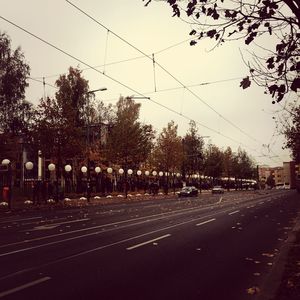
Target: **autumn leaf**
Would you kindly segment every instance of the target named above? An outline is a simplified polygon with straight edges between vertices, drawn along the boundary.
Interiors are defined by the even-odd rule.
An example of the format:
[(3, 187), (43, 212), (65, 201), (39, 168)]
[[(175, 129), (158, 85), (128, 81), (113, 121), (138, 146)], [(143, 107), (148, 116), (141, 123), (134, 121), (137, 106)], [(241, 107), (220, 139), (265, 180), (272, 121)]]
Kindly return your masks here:
[(252, 287), (247, 289), (247, 293), (250, 295), (252, 295), (256, 294), (260, 292), (260, 289), (259, 288), (254, 286), (255, 287)]
[(250, 88), (251, 82), (251, 81), (248, 75), (247, 77), (243, 78), (243, 79), (240, 83), (240, 87), (242, 87), (244, 89), (248, 88), (249, 86)]

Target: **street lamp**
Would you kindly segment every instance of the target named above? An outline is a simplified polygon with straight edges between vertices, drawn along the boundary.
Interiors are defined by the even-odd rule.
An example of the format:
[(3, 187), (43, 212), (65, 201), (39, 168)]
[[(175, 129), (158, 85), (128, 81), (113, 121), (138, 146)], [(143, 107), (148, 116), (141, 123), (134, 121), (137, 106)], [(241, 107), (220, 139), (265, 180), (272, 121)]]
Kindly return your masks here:
[(90, 181), (90, 120), (90, 106), (89, 95), (99, 91), (105, 91), (108, 89), (105, 87), (101, 87), (103, 88), (100, 88), (89, 91), (86, 93), (87, 97), (87, 110), (88, 114), (87, 119), (87, 144), (88, 150), (87, 169), (87, 182), (88, 196), (87, 198), (89, 202), (89, 194), (91, 190)]
[[(87, 196), (87, 200), (89, 203), (90, 199), (90, 190), (89, 181), (87, 180), (86, 188)], [(88, 168), (86, 166), (82, 166), (81, 168), (81, 172), (85, 175), (87, 172), (88, 174)]]
[(1, 164), (7, 167), (7, 182), (8, 186), (3, 188), (4, 189), (3, 192), (5, 192), (7, 198), (8, 208), (11, 209), (12, 207), (12, 182), (11, 165), (11, 161), (8, 159), (3, 159)]
[[(65, 184), (67, 181), (67, 192), (70, 192), (71, 189), (69, 189), (70, 185), (69, 175), (72, 170), (72, 166), (68, 164), (66, 165), (65, 165), (64, 169), (65, 169), (67, 180), (65, 180)], [(72, 180), (71, 183), (73, 182)]]
[[(48, 190), (48, 195), (49, 197), (49, 193), (52, 198), (53, 196), (53, 183), (51, 181), (51, 175), (50, 177), (50, 186), (49, 184), (50, 190), (50, 194), (49, 191), (49, 187)], [(55, 171), (56, 167), (55, 164), (51, 163), (48, 166), (48, 170), (51, 172)], [(56, 186), (57, 191), (56, 195), (58, 200), (58, 183)]]
[[(32, 170), (34, 165), (33, 164), (31, 161), (29, 161), (25, 163), (25, 167), (27, 171), (31, 171)], [(34, 192), (34, 191), (32, 187), (32, 186), (31, 184), (32, 192), (33, 194)], [(36, 199), (31, 199), (34, 200)]]
[(138, 192), (141, 185), (140, 184), (140, 176), (142, 175), (142, 171), (140, 170), (139, 170), (136, 172), (137, 176), (137, 190)]
[(96, 191), (99, 192), (99, 175), (101, 171), (101, 168), (97, 166), (96, 168), (95, 166), (95, 171), (97, 175), (96, 184)]

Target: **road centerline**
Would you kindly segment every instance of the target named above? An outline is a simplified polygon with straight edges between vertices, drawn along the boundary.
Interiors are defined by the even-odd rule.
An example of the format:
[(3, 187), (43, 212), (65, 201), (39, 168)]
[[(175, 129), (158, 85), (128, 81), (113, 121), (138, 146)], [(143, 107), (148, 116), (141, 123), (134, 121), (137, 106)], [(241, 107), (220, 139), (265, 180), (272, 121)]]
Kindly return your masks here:
[(238, 210), (228, 213), (228, 215), (232, 215), (237, 213), (241, 210)]
[(211, 218), (213, 219), (210, 219), (206, 221), (204, 221), (200, 223), (196, 224), (196, 226), (200, 226), (214, 221), (217, 219), (215, 218)]
[(162, 236), (146, 241), (145, 242), (134, 245), (127, 248), (125, 249), (128, 250), (132, 250), (154, 242), (160, 240), (171, 236), (171, 234), (167, 234)]
[(51, 277), (44, 277), (36, 280), (22, 285), (6, 291), (0, 292), (0, 298), (2, 298), (4, 297), (12, 294), (25, 289), (36, 285), (42, 283), (51, 279)]

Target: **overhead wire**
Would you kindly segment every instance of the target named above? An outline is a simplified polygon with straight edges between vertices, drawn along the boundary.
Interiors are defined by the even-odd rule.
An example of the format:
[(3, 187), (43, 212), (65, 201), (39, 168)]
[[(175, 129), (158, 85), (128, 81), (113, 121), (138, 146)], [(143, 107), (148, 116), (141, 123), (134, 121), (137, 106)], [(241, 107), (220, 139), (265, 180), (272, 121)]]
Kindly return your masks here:
[[(97, 65), (93, 67), (95, 68), (105, 68), (105, 67), (123, 63), (133, 61), (140, 59), (144, 59), (145, 57), (143, 54), (142, 56), (138, 56), (121, 60), (114, 61), (109, 63), (105, 63), (101, 65)], [(171, 49), (188, 41), (192, 39), (193, 38), (189, 38), (182, 41), (171, 45), (167, 47), (152, 53), (155, 55), (159, 54), (163, 52)], [(37, 77), (33, 77), (37, 79), (48, 78), (52, 78), (60, 76), (62, 74), (52, 74), (52, 75)], [(90, 69), (92, 68), (87, 67), (85, 68), (83, 68), (82, 71), (85, 71)], [(107, 54), (104, 55), (107, 56)]]
[[(221, 118), (245, 135), (247, 136), (254, 141), (259, 144), (263, 144), (262, 143), (239, 127), (220, 113), (218, 111), (205, 101), (188, 87), (184, 84), (172, 74), (156, 60), (155, 62), (157, 66), (158, 66), (172, 78), (184, 88), (188, 91), (197, 99), (212, 110), (214, 112)], [(97, 24), (103, 28), (107, 30), (110, 30), (111, 35), (112, 34), (131, 47), (146, 57), (151, 60), (153, 60), (152, 56), (147, 54), (125, 39), (116, 33), (111, 30), (106, 26), (97, 20), (86, 12), (70, 1), (69, 0), (65, 0), (65, 1), (79, 11)]]
[[(142, 97), (147, 98), (144, 94), (114, 78), (100, 71), (94, 67), (90, 65), (81, 59), (80, 59), (60, 48), (33, 33), (11, 21), (0, 15), (0, 18), (10, 24), (16, 27), (22, 31), (35, 38), (47, 45), (82, 64), (90, 68), (96, 72), (106, 77), (129, 90)], [(226, 135), (197, 121), (194, 122), (199, 125), (207, 129), (236, 143), (242, 146), (251, 150), (258, 153), (257, 149), (248, 146)], [(166, 109), (171, 112), (180, 116), (190, 121), (195, 121), (184, 114), (180, 113), (173, 109), (154, 100), (150, 98), (147, 99), (152, 102)], [(44, 82), (37, 79), (32, 79), (42, 83)], [(271, 159), (269, 156), (265, 155), (267, 158)]]
[[(181, 86), (186, 88), (192, 95), (217, 114), (218, 116), (247, 136), (251, 139), (260, 144), (262, 143), (255, 138), (250, 135), (238, 126), (236, 125), (231, 121), (225, 117), (210, 105), (201, 98), (178, 79), (159, 63), (156, 60), (156, 65), (158, 66), (172, 78), (181, 85)], [(70, 1), (68, 0), (64, 0), (72, 6), (90, 19), (92, 20), (100, 26), (108, 30), (115, 36), (125, 43), (151, 60), (152, 60), (152, 57), (141, 50), (125, 39), (123, 38), (119, 35), (112, 31), (110, 29), (100, 22), (86, 12)]]

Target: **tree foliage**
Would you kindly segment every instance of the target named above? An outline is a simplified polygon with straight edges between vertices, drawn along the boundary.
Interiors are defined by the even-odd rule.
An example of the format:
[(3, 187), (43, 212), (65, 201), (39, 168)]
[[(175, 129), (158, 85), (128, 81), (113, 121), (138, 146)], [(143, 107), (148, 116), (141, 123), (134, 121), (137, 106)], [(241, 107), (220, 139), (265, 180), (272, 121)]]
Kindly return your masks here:
[(88, 108), (89, 104), (88, 100), (93, 95), (88, 93), (89, 89), (88, 81), (83, 78), (80, 70), (76, 68), (70, 67), (68, 74), (64, 74), (60, 76), (58, 80), (56, 81), (56, 85), (59, 89), (55, 96), (57, 103), (61, 110), (62, 115), (69, 116), (74, 120), (74, 125), (79, 126), (84, 124), (86, 120), (86, 112)]
[(232, 160), (232, 164), (233, 176), (237, 179), (249, 179), (255, 177), (255, 166), (252, 158), (248, 155), (246, 151), (239, 148), (237, 153), (235, 153)]
[(227, 147), (223, 154), (223, 161), (224, 171), (224, 175), (229, 178), (232, 176), (233, 170), (233, 163), (234, 153), (232, 151), (231, 147)]
[[(277, 40), (276, 44), (265, 49), (265, 56), (261, 57), (257, 54), (253, 53), (253, 61), (249, 64), (250, 76), (245, 77), (241, 82), (240, 86), (244, 89), (249, 87), (252, 79), (258, 84), (265, 87), (267, 92), (278, 102), (282, 100), (285, 94), (291, 91), (297, 92), (300, 87), (300, 78), (299, 74), (300, 70), (299, 52), (300, 46), (300, 5), (298, 0), (256, 0), (252, 1), (238, 0), (166, 0), (173, 10), (173, 15), (187, 20), (193, 28), (189, 34), (194, 38), (190, 43), (192, 47), (204, 38), (208, 38), (214, 40), (217, 46), (227, 41), (239, 39), (243, 39), (246, 45), (258, 43), (266, 36), (272, 36)], [(153, 0), (144, 0), (147, 5)]]
[(107, 146), (107, 156), (108, 160), (114, 163), (119, 164), (125, 168), (132, 167), (138, 167), (138, 165), (146, 160), (150, 153), (153, 145), (154, 133), (152, 125), (142, 124), (138, 121), (139, 117), (140, 105), (129, 97), (121, 97), (116, 105), (116, 118), (112, 125), (112, 128), (108, 137)]
[(34, 126), (32, 146), (37, 150), (41, 150), (43, 154), (47, 157), (62, 159), (77, 157), (81, 155), (85, 145), (84, 141), (84, 133), (82, 128), (74, 127), (73, 115), (64, 115), (56, 99), (46, 98), (48, 99), (41, 99), (39, 106), (38, 104), (35, 126)]
[(86, 146), (86, 131), (84, 117), (84, 109), (87, 99), (88, 85), (88, 81), (81, 76), (81, 72), (77, 69), (70, 67), (68, 75), (61, 75), (56, 82), (58, 90), (54, 99), (49, 98), (40, 100), (37, 110), (33, 142), (34, 146), (41, 150), (44, 155), (51, 157), (68, 158), (81, 156)]
[(198, 133), (198, 129), (195, 122), (191, 120), (189, 130), (184, 137), (182, 141), (183, 145), (184, 156), (183, 161), (183, 169), (184, 173), (189, 174), (189, 175), (194, 174), (202, 169), (203, 165), (203, 151), (204, 143), (203, 139)]
[(30, 73), (29, 65), (26, 63), (24, 55), (20, 47), (14, 50), (11, 47), (11, 39), (4, 33), (0, 33), (0, 108), (1, 106), (0, 115), (0, 133), (16, 135), (21, 133), (28, 127), (28, 123), (32, 117), (32, 104), (26, 101), (25, 100), (25, 90), (28, 85), (27, 81), (27, 77)]
[(153, 158), (154, 164), (157, 169), (162, 170), (169, 172), (170, 171), (174, 172), (177, 170), (179, 170), (182, 165), (183, 157), (183, 150), (181, 137), (177, 133), (178, 129), (178, 125), (175, 125), (174, 121), (172, 121), (167, 124), (167, 127), (163, 128), (157, 140), (157, 142), (153, 152)]
[(221, 149), (215, 145), (211, 144), (209, 144), (205, 152), (205, 174), (214, 178), (217, 178), (222, 176), (223, 170), (223, 153)]
[(275, 180), (273, 175), (271, 173), (267, 178), (266, 183), (270, 188), (274, 188), (275, 186)]
[(292, 120), (291, 126), (285, 126), (284, 134), (285, 134), (287, 142), (286, 143), (286, 147), (291, 149), (294, 160), (298, 163), (300, 163), (300, 106), (299, 106), (297, 107), (296, 107), (291, 115), (291, 122)]

